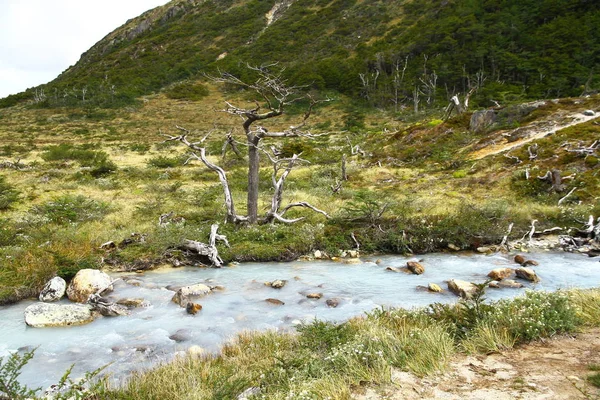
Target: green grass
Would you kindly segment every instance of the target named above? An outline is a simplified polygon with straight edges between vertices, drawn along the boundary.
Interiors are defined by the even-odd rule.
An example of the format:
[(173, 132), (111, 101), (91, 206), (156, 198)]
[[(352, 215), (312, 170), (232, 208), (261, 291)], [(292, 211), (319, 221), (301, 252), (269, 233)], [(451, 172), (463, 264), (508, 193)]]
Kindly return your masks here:
[[(462, 349), (471, 353), (488, 353), (512, 348), (515, 344), (576, 331), (587, 323), (578, 316), (590, 301), (598, 297), (599, 290), (590, 290), (548, 293), (544, 292), (528, 293), (523, 297), (486, 304), (471, 321), (471, 326), (462, 337), (455, 334), (457, 326), (463, 327), (465, 314), (472, 310), (477, 301), (460, 301), (441, 321), (438, 314), (426, 309), (409, 311), (401, 309), (376, 310), (365, 315), (340, 324), (318, 321), (299, 326), (297, 333), (255, 332), (244, 333), (223, 347), (219, 355), (185, 356), (146, 372), (136, 374), (127, 380), (124, 386), (110, 390), (105, 397), (112, 399), (187, 398), (199, 399), (235, 398), (247, 388), (256, 387), (262, 389), (259, 398), (272, 399), (300, 398), (313, 399), (349, 399), (355, 388), (368, 384), (385, 385), (390, 383), (390, 368), (396, 368), (411, 372), (418, 376), (427, 376), (446, 369), (450, 357)], [(532, 325), (538, 327), (545, 327), (530, 335)]]

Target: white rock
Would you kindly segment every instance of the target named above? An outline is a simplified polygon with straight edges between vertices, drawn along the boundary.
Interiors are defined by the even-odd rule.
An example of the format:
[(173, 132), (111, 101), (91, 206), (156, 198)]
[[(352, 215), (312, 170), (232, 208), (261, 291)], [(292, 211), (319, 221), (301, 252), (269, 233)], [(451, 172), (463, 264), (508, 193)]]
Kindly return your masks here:
[(592, 110), (585, 110), (583, 113), (583, 115), (588, 116), (594, 116), (596, 113)]
[(184, 307), (186, 306), (187, 302), (190, 298), (194, 298), (205, 296), (211, 292), (211, 288), (204, 284), (200, 283), (194, 285), (186, 286), (179, 289), (175, 294), (172, 299), (172, 301), (181, 306)]
[(109, 275), (101, 271), (92, 269), (81, 269), (75, 276), (69, 285), (66, 292), (69, 299), (74, 302), (83, 303), (87, 302), (89, 295), (93, 294), (102, 289), (112, 291), (111, 279)]
[(39, 300), (43, 302), (51, 302), (60, 300), (65, 294), (67, 286), (66, 282), (63, 278), (59, 277), (55, 277), (46, 283), (39, 296)]
[(455, 294), (466, 299), (471, 298), (477, 289), (474, 284), (466, 281), (455, 279), (451, 279), (453, 280), (448, 281), (448, 289)]
[(90, 306), (78, 304), (63, 304), (45, 303), (41, 302), (30, 305), (25, 309), (24, 314), (26, 324), (33, 327), (46, 327), (69, 326), (87, 324), (95, 319)]

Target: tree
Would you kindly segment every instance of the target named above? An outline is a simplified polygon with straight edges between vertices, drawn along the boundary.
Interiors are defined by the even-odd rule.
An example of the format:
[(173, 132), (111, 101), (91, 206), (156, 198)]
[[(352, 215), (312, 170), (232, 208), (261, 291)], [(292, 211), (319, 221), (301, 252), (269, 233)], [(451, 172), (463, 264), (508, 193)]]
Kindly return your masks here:
[[(293, 207), (305, 207), (328, 216), (325, 212), (305, 202), (299, 202), (290, 204), (280, 211), (283, 189), (283, 183), (294, 166), (303, 161), (295, 153), (291, 158), (279, 159), (276, 155), (272, 156), (262, 148), (262, 140), (270, 138), (277, 139), (295, 137), (315, 137), (308, 131), (303, 129), (316, 104), (327, 100), (315, 100), (309, 95), (302, 94), (299, 87), (288, 86), (282, 76), (283, 69), (274, 74), (268, 69), (276, 65), (258, 67), (248, 67), (258, 75), (257, 79), (253, 83), (248, 83), (226, 72), (219, 77), (208, 77), (216, 82), (230, 84), (248, 89), (256, 93), (258, 97), (255, 101), (255, 108), (246, 108), (238, 107), (227, 101), (227, 107), (222, 111), (242, 117), (242, 126), (248, 149), (248, 177), (247, 200), (247, 216), (237, 215), (229, 187), (225, 170), (209, 161), (206, 157), (205, 148), (202, 146), (208, 135), (199, 142), (193, 143), (186, 138), (190, 132), (186, 129), (178, 126), (186, 134), (175, 137), (170, 135), (168, 140), (178, 140), (197, 152), (192, 154), (193, 158), (199, 159), (209, 168), (218, 174), (224, 190), (227, 213), (227, 221), (236, 223), (245, 222), (252, 224), (259, 222), (267, 223), (276, 220), (289, 223), (294, 222), (300, 219), (291, 220), (283, 218), (283, 214)], [(271, 208), (263, 219), (259, 220), (258, 215), (259, 179), (260, 157), (261, 152), (268, 156), (273, 165), (274, 169), (272, 180), (275, 191), (271, 204)], [(271, 131), (255, 123), (282, 116), (287, 106), (304, 99), (309, 99), (309, 105), (300, 123), (281, 131)], [(277, 177), (282, 165), (286, 165), (281, 176)]]

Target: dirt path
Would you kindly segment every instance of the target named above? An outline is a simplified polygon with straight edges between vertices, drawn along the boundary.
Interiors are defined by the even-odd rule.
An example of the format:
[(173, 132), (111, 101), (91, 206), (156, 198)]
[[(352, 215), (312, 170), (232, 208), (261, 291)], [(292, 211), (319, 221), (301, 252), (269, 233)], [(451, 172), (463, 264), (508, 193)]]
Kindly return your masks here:
[(588, 364), (600, 364), (600, 328), (581, 333), (573, 337), (563, 336), (532, 344), (499, 354), (476, 356), (457, 355), (444, 375), (420, 379), (411, 374), (396, 370), (392, 372), (392, 386), (366, 389), (364, 393), (355, 395), (355, 400), (398, 400), (431, 399), (505, 400), (514, 399), (532, 400), (543, 399), (600, 399), (600, 390), (588, 384), (585, 378), (592, 373), (588, 368)]
[[(470, 158), (477, 160), (487, 156), (505, 152), (540, 138), (553, 134), (558, 131), (576, 125), (581, 124), (600, 117), (600, 113), (591, 116), (580, 113), (574, 113), (566, 116), (557, 115), (543, 121), (536, 122), (509, 132), (500, 132), (497, 136), (495, 143), (472, 153)], [(507, 138), (517, 131), (521, 138), (515, 141), (510, 142)], [(560, 120), (561, 123), (555, 122)]]

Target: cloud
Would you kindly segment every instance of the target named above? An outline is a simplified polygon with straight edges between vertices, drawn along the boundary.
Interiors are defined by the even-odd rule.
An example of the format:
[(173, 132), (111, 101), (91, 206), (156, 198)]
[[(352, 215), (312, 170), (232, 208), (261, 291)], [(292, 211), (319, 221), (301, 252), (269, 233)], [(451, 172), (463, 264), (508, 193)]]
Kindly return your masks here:
[(0, 98), (52, 80), (63, 71), (77, 62), (82, 54), (114, 29), (147, 10), (168, 2), (168, 0), (41, 0), (0, 0), (0, 24), (2, 31), (0, 38)]

